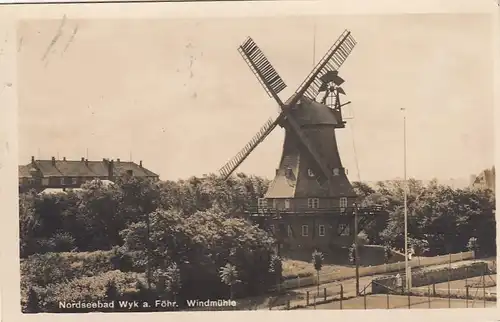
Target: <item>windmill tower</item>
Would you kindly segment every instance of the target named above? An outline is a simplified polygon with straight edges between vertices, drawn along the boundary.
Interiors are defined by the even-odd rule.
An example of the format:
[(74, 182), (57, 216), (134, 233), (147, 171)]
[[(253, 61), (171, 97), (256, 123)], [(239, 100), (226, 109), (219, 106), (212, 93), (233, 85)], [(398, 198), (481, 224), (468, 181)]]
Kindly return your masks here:
[(350, 245), (352, 241), (352, 232), (349, 228), (352, 224), (352, 210), (356, 199), (356, 195), (348, 179), (340, 158), (335, 135), (335, 130), (346, 126), (342, 116), (342, 107), (348, 103), (341, 104), (340, 97), (346, 93), (340, 86), (344, 81), (338, 74), (338, 70), (346, 60), (357, 43), (346, 29), (287, 101), (283, 102), (278, 95), (287, 86), (252, 38), (248, 38), (239, 48), (239, 52), (269, 96), (275, 100), (280, 111), (276, 118), (270, 118), (240, 152), (227, 162), (219, 171), (223, 178), (228, 178), (249, 155), (278, 125), (285, 130), (285, 136), (282, 155), (274, 179), (264, 197), (259, 200), (257, 213), (275, 214), (266, 218), (273, 218), (272, 228), (281, 239), (292, 248), (319, 248), (328, 244), (341, 244)]

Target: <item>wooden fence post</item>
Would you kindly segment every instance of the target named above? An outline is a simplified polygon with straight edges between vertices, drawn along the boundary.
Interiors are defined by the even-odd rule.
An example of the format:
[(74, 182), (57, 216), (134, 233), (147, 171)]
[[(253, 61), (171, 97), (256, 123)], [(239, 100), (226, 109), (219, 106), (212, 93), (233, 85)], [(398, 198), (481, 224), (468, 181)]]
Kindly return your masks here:
[(409, 310), (411, 307), (411, 299), (410, 292), (408, 289), (407, 293), (408, 307)]
[(367, 304), (366, 293), (365, 291), (363, 295), (364, 299), (364, 308), (366, 311), (367, 307)]
[(482, 281), (483, 285), (483, 306), (485, 309), (486, 305), (486, 291), (485, 286), (486, 288), (485, 281), (485, 273), (483, 269)]
[(468, 304), (469, 292), (469, 287), (470, 286), (466, 285), (466, 308), (468, 308)]
[(306, 306), (310, 305), (309, 304), (310, 294), (309, 296), (309, 291), (307, 291), (306, 294)]
[(386, 295), (386, 299), (387, 309), (391, 308), (390, 307), (389, 301), (390, 303), (389, 295), (389, 291), (387, 291)]
[(324, 288), (324, 301), (328, 300), (327, 299), (327, 290), (328, 289)]
[(432, 293), (435, 298), (436, 294), (436, 286), (434, 282), (433, 282), (432, 286), (433, 284), (432, 288), (433, 286), (433, 293)]
[(290, 299), (287, 300), (286, 309), (289, 310), (290, 310)]
[(314, 295), (314, 309), (316, 309), (316, 295)]
[(428, 285), (428, 308), (431, 308), (431, 298), (430, 285)]
[(343, 307), (343, 286), (341, 283), (340, 288), (341, 286), (340, 293), (340, 308), (342, 311)]

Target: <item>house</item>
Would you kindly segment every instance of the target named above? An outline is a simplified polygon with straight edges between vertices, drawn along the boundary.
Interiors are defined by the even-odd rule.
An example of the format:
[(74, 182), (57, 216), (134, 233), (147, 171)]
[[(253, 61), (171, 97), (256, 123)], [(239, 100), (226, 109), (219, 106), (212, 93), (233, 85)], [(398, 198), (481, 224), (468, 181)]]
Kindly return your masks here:
[(495, 167), (490, 168), (492, 169), (486, 169), (481, 172), (478, 176), (473, 176), (471, 181), (471, 186), (474, 187), (482, 187), (490, 189), (494, 192), (495, 190)]
[(113, 182), (117, 177), (129, 176), (144, 177), (155, 181), (159, 179), (159, 175), (143, 167), (141, 160), (138, 164), (131, 162), (125, 162), (118, 159), (116, 161), (107, 159), (102, 159), (102, 161), (90, 161), (82, 157), (80, 160), (68, 160), (64, 157), (61, 161), (53, 157), (49, 160), (35, 160), (33, 155), (30, 163), (25, 165), (20, 165), (18, 169), (19, 183), (19, 191), (24, 192), (33, 189), (40, 191), (47, 189), (55, 189), (78, 188), (84, 183), (95, 179), (108, 180)]

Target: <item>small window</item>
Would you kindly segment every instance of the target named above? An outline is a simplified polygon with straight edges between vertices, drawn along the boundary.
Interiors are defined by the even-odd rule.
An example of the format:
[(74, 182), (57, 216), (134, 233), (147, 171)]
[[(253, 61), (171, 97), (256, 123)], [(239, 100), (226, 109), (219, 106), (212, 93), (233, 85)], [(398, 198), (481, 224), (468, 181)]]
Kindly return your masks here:
[(49, 184), (49, 178), (42, 178), (42, 185), (44, 186), (48, 186)]
[(314, 175), (314, 171), (313, 173), (312, 169), (308, 169), (308, 175), (309, 177), (313, 177)]
[(340, 200), (340, 207), (345, 208), (347, 207), (347, 198), (345, 197), (341, 197)]
[(325, 236), (325, 226), (323, 225), (319, 225), (319, 236)]
[(71, 181), (72, 179), (72, 184), (75, 185), (79, 182), (78, 181), (77, 178), (72, 178)]
[(65, 178), (63, 177), (64, 178), (60, 178), (60, 185), (65, 185)]
[(287, 233), (288, 237), (292, 237), (293, 236), (293, 232), (291, 227), (289, 224), (287, 227)]
[(267, 199), (263, 198), (259, 198), (258, 201), (258, 207), (261, 208), (266, 208), (267, 206)]
[(308, 206), (309, 208), (313, 208), (314, 209), (319, 208), (319, 199), (317, 198), (309, 198), (308, 201)]
[(334, 168), (333, 170), (333, 174), (334, 176), (338, 176), (339, 174), (339, 169), (338, 168)]
[(34, 185), (35, 182), (33, 178), (29, 178), (28, 180), (28, 184), (30, 185)]
[(275, 231), (275, 226), (274, 225), (270, 225), (270, 230), (273, 234)]
[(304, 237), (308, 236), (308, 225), (302, 225), (302, 236), (304, 236)]
[(349, 226), (350, 225), (344, 224), (339, 224), (338, 227), (338, 235), (343, 236), (348, 236), (350, 235)]
[(275, 210), (277, 207), (277, 201), (278, 200), (274, 199), (272, 201), (272, 206)]
[(284, 204), (285, 209), (290, 209), (290, 199), (285, 199)]

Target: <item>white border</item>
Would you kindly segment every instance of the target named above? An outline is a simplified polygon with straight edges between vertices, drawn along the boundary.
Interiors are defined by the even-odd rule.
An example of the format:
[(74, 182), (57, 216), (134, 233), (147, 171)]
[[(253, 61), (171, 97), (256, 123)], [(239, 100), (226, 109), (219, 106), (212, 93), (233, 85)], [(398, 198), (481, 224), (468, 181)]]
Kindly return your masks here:
[[(497, 16), (499, 10), (495, 0), (376, 0), (331, 0), (329, 1), (226, 2), (214, 3), (177, 3), (120, 4), (0, 5), (0, 200), (2, 220), (1, 277), (1, 297), (2, 321), (20, 321), (36, 319), (48, 321), (56, 321), (69, 318), (76, 321), (99, 320), (134, 321), (138, 319), (159, 320), (171, 319), (190, 321), (197, 318), (205, 320), (213, 316), (218, 322), (240, 320), (272, 319), (303, 320), (315, 314), (314, 319), (322, 320), (349, 319), (366, 321), (368, 313), (370, 321), (404, 320), (409, 321), (434, 321), (448, 319), (455, 321), (495, 321), (499, 315), (496, 309), (453, 309), (433, 310), (419, 309), (383, 310), (342, 310), (322, 311), (302, 310), (283, 312), (268, 311), (240, 312), (149, 313), (70, 314), (50, 314), (22, 315), (20, 311), (18, 243), (18, 217), (17, 174), (18, 156), (17, 135), (16, 53), (16, 21), (22, 19), (59, 19), (65, 14), (68, 19), (131, 18), (182, 18), (311, 15), (432, 13), (485, 13)], [(497, 33), (496, 40), (495, 57), (500, 55), (500, 41)], [(494, 29), (498, 31), (500, 26), (495, 18)], [(496, 124), (500, 124), (497, 113), (495, 113)], [(496, 71), (500, 72), (500, 65), (496, 63)], [(495, 130), (497, 137), (500, 132)]]

